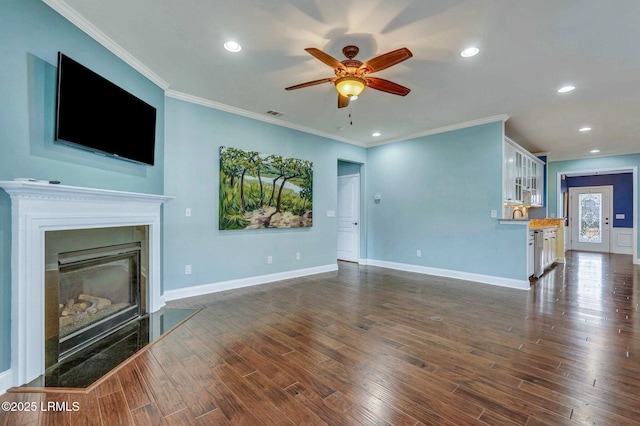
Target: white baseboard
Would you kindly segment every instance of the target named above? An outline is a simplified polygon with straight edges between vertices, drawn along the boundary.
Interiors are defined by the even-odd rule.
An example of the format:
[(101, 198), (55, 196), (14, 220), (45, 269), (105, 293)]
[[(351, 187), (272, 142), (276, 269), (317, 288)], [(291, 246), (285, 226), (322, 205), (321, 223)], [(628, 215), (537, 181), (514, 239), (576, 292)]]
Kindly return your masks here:
[(13, 375), (13, 371), (10, 369), (0, 373), (0, 395), (5, 394), (7, 390), (15, 385), (12, 383)]
[(175, 300), (239, 288), (263, 284), (277, 281), (295, 278), (338, 270), (337, 264), (331, 264), (323, 266), (315, 267), (284, 272), (233, 280), (225, 281), (197, 286), (164, 291), (164, 299), (167, 301)]
[(530, 282), (527, 280), (520, 280), (494, 276), (451, 270), (428, 267), (401, 263), (383, 261), (371, 259), (366, 259), (363, 264), (410, 272), (464, 280), (471, 281), (498, 286), (518, 289), (523, 290), (530, 290)]

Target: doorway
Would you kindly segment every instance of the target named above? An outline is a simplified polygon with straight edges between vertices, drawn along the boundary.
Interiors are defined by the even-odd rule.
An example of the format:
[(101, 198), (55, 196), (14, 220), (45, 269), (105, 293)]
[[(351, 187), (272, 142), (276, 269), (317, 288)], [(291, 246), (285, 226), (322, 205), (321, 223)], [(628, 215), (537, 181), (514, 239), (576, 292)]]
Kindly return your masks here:
[(356, 173), (338, 176), (337, 205), (337, 259), (340, 260), (358, 263), (360, 255), (360, 229), (361, 225), (360, 214), (360, 172)]
[(569, 226), (571, 238), (571, 249), (598, 252), (610, 252), (610, 239), (612, 223), (612, 202), (613, 186), (595, 186), (593, 187), (581, 187), (569, 188)]

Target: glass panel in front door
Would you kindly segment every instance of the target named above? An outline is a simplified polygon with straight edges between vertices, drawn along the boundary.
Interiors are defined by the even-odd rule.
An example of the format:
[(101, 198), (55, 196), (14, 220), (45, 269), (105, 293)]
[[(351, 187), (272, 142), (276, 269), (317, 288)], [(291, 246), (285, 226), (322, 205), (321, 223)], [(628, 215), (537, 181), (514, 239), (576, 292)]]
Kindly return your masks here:
[(596, 243), (598, 244), (602, 242), (602, 193), (591, 193), (589, 194), (579, 194), (578, 206), (579, 232), (579, 242), (592, 243)]

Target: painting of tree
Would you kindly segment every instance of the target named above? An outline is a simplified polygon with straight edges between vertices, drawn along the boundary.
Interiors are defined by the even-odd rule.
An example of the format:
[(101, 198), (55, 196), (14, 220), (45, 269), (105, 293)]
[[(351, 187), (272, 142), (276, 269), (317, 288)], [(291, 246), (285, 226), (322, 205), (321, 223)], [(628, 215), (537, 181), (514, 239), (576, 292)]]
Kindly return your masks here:
[(312, 162), (305, 160), (266, 154), (229, 147), (220, 147), (220, 191), (219, 230), (276, 228), (312, 227), (312, 199), (313, 177)]

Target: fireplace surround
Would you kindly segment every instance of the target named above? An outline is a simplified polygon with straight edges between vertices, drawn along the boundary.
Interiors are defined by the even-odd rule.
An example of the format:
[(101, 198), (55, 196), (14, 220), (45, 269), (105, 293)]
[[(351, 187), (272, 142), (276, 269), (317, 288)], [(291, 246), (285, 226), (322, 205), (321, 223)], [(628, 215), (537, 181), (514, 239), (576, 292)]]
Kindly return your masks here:
[(148, 226), (148, 249), (149, 265), (145, 305), (149, 313), (158, 311), (164, 304), (161, 288), (160, 242), (161, 230), (161, 204), (174, 197), (52, 184), (46, 182), (0, 181), (0, 186), (10, 195), (12, 212), (11, 269), (11, 373), (13, 387), (25, 384), (42, 375), (45, 370), (45, 327), (44, 314), (45, 292), (45, 235), (47, 231), (135, 226)]

